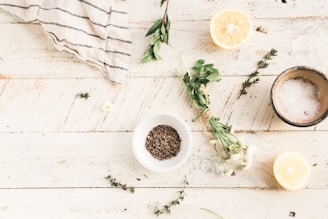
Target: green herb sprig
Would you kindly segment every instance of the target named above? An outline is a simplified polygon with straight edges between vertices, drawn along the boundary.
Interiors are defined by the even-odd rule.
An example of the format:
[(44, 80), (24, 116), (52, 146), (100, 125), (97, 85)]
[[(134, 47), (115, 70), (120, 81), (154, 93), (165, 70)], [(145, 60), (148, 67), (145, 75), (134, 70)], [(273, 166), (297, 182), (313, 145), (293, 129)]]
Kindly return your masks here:
[(153, 210), (153, 213), (157, 216), (159, 216), (163, 214), (170, 214), (171, 212), (171, 207), (178, 205), (183, 201), (186, 195), (185, 190), (186, 186), (190, 185), (185, 176), (185, 178), (183, 182), (184, 185), (182, 190), (178, 191), (178, 195), (177, 198), (164, 205), (159, 207), (160, 206), (155, 206)]
[(186, 86), (187, 90), (191, 97), (192, 102), (193, 102), (197, 109), (203, 112), (210, 107), (208, 105), (209, 103), (208, 95), (204, 92), (204, 87), (210, 82), (218, 82), (222, 79), (219, 76), (219, 72), (216, 68), (215, 69), (213, 64), (205, 64), (205, 60), (198, 60), (192, 69), (197, 73), (193, 76), (188, 72), (184, 75), (182, 79)]
[(272, 48), (260, 61), (258, 61), (256, 70), (249, 75), (247, 80), (243, 82), (242, 87), (242, 88), (240, 91), (238, 98), (239, 98), (243, 95), (247, 94), (247, 93), (246, 89), (250, 87), (254, 84), (258, 83), (260, 80), (259, 76), (258, 78), (260, 68), (261, 69), (263, 69), (269, 66), (269, 64), (268, 60), (271, 60), (273, 56), (276, 56), (278, 51)]
[(135, 191), (134, 187), (129, 187), (125, 184), (123, 184), (116, 180), (116, 178), (115, 178), (110, 175), (104, 178), (107, 179), (110, 183), (112, 187), (115, 187), (123, 189), (121, 190), (130, 191), (132, 193), (136, 192)]
[(166, 5), (163, 17), (162, 18), (157, 20), (150, 28), (146, 34), (145, 37), (147, 37), (151, 35), (153, 35), (152, 40), (151, 38), (150, 44), (144, 54), (142, 61), (142, 63), (146, 63), (150, 61), (151, 60), (157, 60), (161, 59), (159, 53), (162, 42), (168, 44), (169, 40), (170, 21), (168, 15), (168, 8), (169, 0), (161, 0), (161, 7), (166, 1)]
[[(210, 103), (209, 95), (207, 94), (205, 89), (207, 84), (210, 82), (218, 82), (221, 80), (218, 69), (215, 68), (213, 64), (205, 64), (205, 60), (198, 60), (193, 68), (193, 75), (187, 71), (184, 75), (177, 72), (178, 77), (183, 81), (187, 89), (187, 91), (195, 107), (200, 111), (200, 115), (203, 121), (209, 124), (211, 128), (209, 138), (211, 144), (215, 145), (215, 149), (218, 155), (222, 158), (223, 164), (223, 169), (221, 173), (224, 175), (233, 175), (234, 173), (233, 167), (229, 168), (225, 161), (229, 160), (232, 161), (236, 161), (234, 166), (241, 164), (245, 168), (249, 168), (251, 164), (251, 160), (248, 153), (249, 146), (245, 145), (234, 133), (234, 127), (231, 125), (221, 123), (219, 117), (213, 116), (209, 105)], [(202, 123), (203, 128), (207, 126)]]

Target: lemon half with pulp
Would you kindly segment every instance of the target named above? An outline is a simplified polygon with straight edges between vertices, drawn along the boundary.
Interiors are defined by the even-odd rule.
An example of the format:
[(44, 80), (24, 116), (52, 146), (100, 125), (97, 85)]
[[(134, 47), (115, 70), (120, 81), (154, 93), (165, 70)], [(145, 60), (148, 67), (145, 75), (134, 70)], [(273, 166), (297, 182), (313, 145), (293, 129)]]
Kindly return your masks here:
[(279, 184), (284, 188), (288, 190), (298, 190), (304, 188), (308, 183), (310, 176), (310, 168), (308, 162), (300, 152), (296, 152), (292, 151), (293, 152), (285, 152), (278, 156), (274, 162), (273, 169), (274, 176)]
[(212, 17), (210, 24), (210, 31), (211, 37), (214, 43), (218, 46), (225, 49), (234, 49), (242, 45), (249, 37), (251, 33), (252, 27), (252, 22), (247, 14), (238, 9), (228, 9), (226, 10), (222, 10)]

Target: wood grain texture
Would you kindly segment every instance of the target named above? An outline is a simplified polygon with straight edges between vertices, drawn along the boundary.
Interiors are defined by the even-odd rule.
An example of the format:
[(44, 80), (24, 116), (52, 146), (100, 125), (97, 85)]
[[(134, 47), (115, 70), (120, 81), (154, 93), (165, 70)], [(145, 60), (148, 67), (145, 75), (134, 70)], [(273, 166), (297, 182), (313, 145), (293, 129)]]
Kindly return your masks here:
[[(175, 68), (181, 69), (181, 53), (186, 57), (191, 67), (197, 59), (202, 58), (209, 62), (214, 63), (223, 75), (231, 76), (240, 75), (247, 75), (255, 70), (257, 62), (272, 48), (278, 49), (278, 56), (274, 58), (268, 68), (261, 71), (261, 75), (277, 75), (287, 68), (297, 65), (307, 65), (327, 73), (328, 65), (325, 59), (328, 49), (327, 31), (328, 27), (328, 19), (323, 19), (319, 17), (310, 18), (288, 19), (255, 19), (253, 32), (250, 40), (239, 49), (230, 51), (219, 49), (212, 43), (209, 33), (209, 20), (191, 21), (179, 21), (172, 24), (170, 42), (169, 46), (163, 45), (161, 52), (162, 60), (146, 64), (141, 64), (142, 55), (148, 44), (150, 39), (144, 37), (148, 24), (131, 22), (131, 31), (133, 46), (133, 51), (130, 69), (128, 77), (152, 77), (175, 76)], [(0, 33), (1, 40), (0, 45), (0, 71), (2, 75), (11, 78), (66, 78), (105, 77), (98, 70), (79, 61), (70, 55), (63, 52), (55, 51), (50, 41), (44, 34), (40, 26), (35, 24), (2, 24), (2, 27), (7, 30)], [(266, 29), (267, 34), (255, 31), (259, 25)]]
[[(327, 151), (328, 131), (328, 119), (315, 126), (307, 128), (297, 128), (285, 124), (275, 115), (270, 102), (270, 91), (273, 81), (280, 72), (295, 65), (307, 65), (320, 70), (328, 76), (328, 21), (326, 0), (288, 0), (285, 4), (278, 0), (228, 1), (219, 0), (179, 1), (170, 1), (169, 15), (171, 20), (170, 43), (161, 47), (162, 60), (145, 64), (139, 63), (150, 39), (143, 37), (151, 24), (162, 15), (164, 9), (159, 7), (160, 1), (154, 0), (146, 3), (139, 1), (128, 1), (131, 34), (133, 48), (129, 74), (124, 84), (111, 84), (101, 72), (66, 53), (56, 51), (39, 25), (27, 23), (0, 9), (0, 219), (37, 218), (155, 218), (150, 208), (157, 202), (164, 204), (174, 199), (181, 188), (183, 177), (187, 177), (189, 184), (186, 190), (187, 196), (181, 205), (173, 208), (171, 215), (165, 215), (160, 218), (219, 218), (200, 208), (212, 209), (225, 218), (291, 218), (294, 212), (296, 218), (325, 218), (328, 213), (327, 199), (328, 191), (328, 155)], [(205, 136), (200, 123), (191, 121), (198, 113), (192, 105), (183, 85), (176, 76), (175, 69), (184, 72), (185, 68), (181, 63), (181, 54), (187, 61), (187, 65), (192, 66), (200, 57), (213, 64), (220, 70), (222, 82), (208, 84), (207, 90), (210, 96), (212, 112), (221, 118), (222, 122), (236, 125), (237, 133), (247, 144), (256, 146), (252, 169), (245, 171), (237, 171), (235, 176), (223, 177), (218, 174), (220, 167), (217, 155)], [(147, 114), (160, 111), (173, 112), (185, 120), (192, 131), (194, 142), (193, 152), (186, 164), (176, 171), (161, 174), (148, 171), (137, 162), (131, 150), (131, 138), (136, 124)], [(249, 14), (254, 24), (251, 38), (239, 49), (228, 51), (217, 48), (211, 41), (209, 33), (210, 18), (222, 8), (240, 8)], [(312, 174), (309, 184), (303, 191), (286, 192), (278, 185), (273, 176), (272, 169), (274, 159), (281, 153), (290, 150), (297, 150), (304, 154), (310, 165)], [(257, 61), (272, 48), (278, 49), (278, 56), (273, 58), (269, 67), (260, 71), (261, 81), (250, 89), (247, 95), (237, 99), (241, 84), (256, 67)], [(136, 188), (135, 195), (112, 187), (103, 177), (111, 174), (120, 181)], [(100, 107), (107, 102), (114, 103), (111, 112), (103, 112)], [(82, 92), (90, 94), (89, 99), (82, 99), (77, 95)], [(255, 31), (260, 26), (264, 28), (266, 33)]]
[[(156, 203), (165, 204), (175, 198), (179, 188), (168, 188), (140, 189), (136, 190), (135, 194), (126, 193), (116, 189), (101, 188), (97, 189), (41, 189), (13, 190), (0, 190), (0, 219), (10, 218), (15, 219), (25, 217), (42, 218), (45, 216), (50, 219), (61, 218), (67, 219), (76, 218), (157, 218), (152, 212), (152, 208)], [(295, 193), (271, 190), (252, 190), (245, 188), (230, 189), (206, 188), (186, 189), (187, 196), (180, 206), (173, 207), (171, 214), (159, 216), (162, 218), (175, 218), (177, 217), (186, 219), (191, 218), (207, 218), (212, 219), (219, 218), (200, 208), (205, 208), (213, 210), (225, 218), (230, 218), (234, 219), (242, 217), (247, 218), (251, 218), (255, 217), (273, 219), (278, 218), (289, 219), (291, 212), (295, 213), (296, 218), (308, 219), (309, 218), (324, 218), (328, 212), (325, 200), (328, 194), (327, 190), (323, 191), (319, 190), (305, 190)]]
[[(124, 131), (133, 131), (138, 121), (148, 114), (157, 111), (170, 111), (179, 115), (186, 121), (193, 131), (203, 130), (198, 122), (192, 122), (193, 118), (197, 117), (197, 113), (186, 93), (186, 89), (181, 81), (176, 77), (161, 77), (147, 78), (130, 78), (122, 85), (111, 84), (102, 78), (52, 79), (0, 79), (0, 113), (0, 132), (73, 132)], [(248, 95), (237, 99), (244, 77), (225, 77), (218, 83), (208, 85), (208, 92), (210, 96), (213, 113), (221, 118), (222, 122), (236, 125), (237, 130), (248, 131), (301, 130), (305, 128), (296, 128), (282, 122), (274, 113), (270, 100), (270, 91), (274, 76), (261, 77), (261, 82), (250, 89)], [(328, 119), (315, 126), (304, 129), (308, 130), (328, 130)], [(110, 113), (106, 113), (101, 110), (102, 105), (107, 102), (111, 102), (114, 106)], [(77, 95), (86, 92), (91, 96), (87, 99), (82, 99)]]
[(83, 133), (15, 134), (0, 134), (1, 144), (0, 148), (2, 152), (0, 156), (0, 188), (36, 188), (107, 187), (108, 183), (103, 177), (111, 175), (132, 186), (149, 188), (160, 187), (179, 187), (185, 175), (188, 179), (190, 187), (237, 188), (242, 187), (268, 189), (280, 189), (273, 176), (272, 171), (273, 160), (281, 153), (290, 150), (296, 150), (303, 153), (311, 166), (312, 174), (309, 188), (318, 189), (328, 189), (328, 175), (323, 173), (328, 172), (328, 158), (325, 153), (327, 139), (324, 131), (310, 132), (306, 131), (298, 132), (278, 132), (238, 133), (247, 144), (256, 146), (256, 153), (253, 157), (253, 167), (247, 171), (237, 171), (235, 177), (221, 177), (219, 160), (213, 147), (208, 143), (208, 139), (201, 133), (193, 132), (194, 144), (192, 155), (184, 167), (172, 172), (159, 174), (148, 171), (139, 164), (132, 153), (131, 143), (132, 133), (128, 132)]

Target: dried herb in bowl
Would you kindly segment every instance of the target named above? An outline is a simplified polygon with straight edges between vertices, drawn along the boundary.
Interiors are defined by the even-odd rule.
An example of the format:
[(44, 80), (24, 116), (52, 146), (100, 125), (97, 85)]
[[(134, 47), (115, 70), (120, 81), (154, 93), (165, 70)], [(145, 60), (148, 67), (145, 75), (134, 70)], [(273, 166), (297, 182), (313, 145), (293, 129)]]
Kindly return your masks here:
[(172, 127), (168, 125), (159, 125), (155, 127), (147, 134), (145, 145), (146, 148), (155, 159), (162, 160), (169, 159), (177, 155), (180, 150), (181, 140), (179, 135), (176, 130)]

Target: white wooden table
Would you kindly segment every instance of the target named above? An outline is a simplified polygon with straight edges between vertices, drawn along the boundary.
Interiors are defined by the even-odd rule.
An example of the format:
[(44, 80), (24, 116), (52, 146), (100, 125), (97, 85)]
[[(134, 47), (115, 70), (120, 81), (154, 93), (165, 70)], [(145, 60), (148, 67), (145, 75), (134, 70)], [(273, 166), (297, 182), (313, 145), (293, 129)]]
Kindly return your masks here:
[[(161, 49), (162, 60), (145, 64), (139, 63), (149, 42), (144, 36), (151, 24), (162, 15), (164, 9), (159, 7), (160, 0), (144, 2), (133, 0), (128, 1), (133, 50), (129, 74), (125, 82), (120, 85), (110, 83), (99, 71), (79, 61), (67, 54), (55, 50), (39, 25), (25, 23), (4, 11), (0, 12), (0, 219), (33, 218), (157, 218), (152, 212), (152, 206), (157, 202), (163, 204), (176, 198), (185, 175), (190, 185), (185, 190), (187, 195), (180, 206), (173, 207), (171, 215), (161, 215), (160, 218), (219, 218), (201, 209), (211, 209), (225, 218), (328, 218), (328, 119), (311, 128), (297, 128), (284, 124), (274, 113), (269, 101), (269, 93), (273, 81), (280, 72), (295, 65), (307, 65), (328, 73), (328, 2), (324, 0), (287, 0), (286, 5), (278, 0), (227, 1), (211, 0), (188, 1), (190, 0), (170, 1), (169, 14), (172, 23), (170, 44)], [(197, 114), (186, 93), (184, 86), (175, 75), (174, 69), (179, 65), (179, 58), (181, 51), (192, 65), (199, 57), (215, 64), (223, 79), (217, 84), (209, 84), (208, 89), (214, 114), (220, 116), (223, 122), (236, 125), (238, 134), (248, 143), (257, 147), (252, 168), (247, 171), (241, 171), (231, 177), (221, 177), (216, 172), (216, 157), (214, 149), (209, 145), (200, 125), (191, 121)], [(176, 113), (186, 120), (192, 131), (194, 146), (192, 156), (182, 168), (168, 173), (154, 173), (146, 170), (134, 158), (131, 148), (131, 136), (138, 121), (150, 112), (165, 111)], [(230, 51), (222, 50), (214, 46), (209, 36), (209, 20), (220, 8), (240, 8), (249, 14), (254, 24), (252, 35), (248, 42), (239, 49)], [(284, 191), (275, 181), (272, 171), (273, 159), (282, 152), (293, 149), (302, 152), (311, 166), (312, 175), (308, 187), (301, 191), (291, 192)], [(278, 49), (278, 56), (273, 59), (270, 66), (261, 72), (260, 83), (252, 87), (247, 95), (237, 99), (241, 84), (256, 67), (257, 61), (272, 48)], [(113, 187), (103, 178), (110, 174), (123, 183), (135, 187), (134, 194)], [(109, 113), (103, 112), (100, 107), (106, 102), (113, 102), (114, 108)], [(86, 100), (75, 96), (81, 92), (88, 92), (91, 96)], [(261, 25), (267, 33), (254, 31)]]

